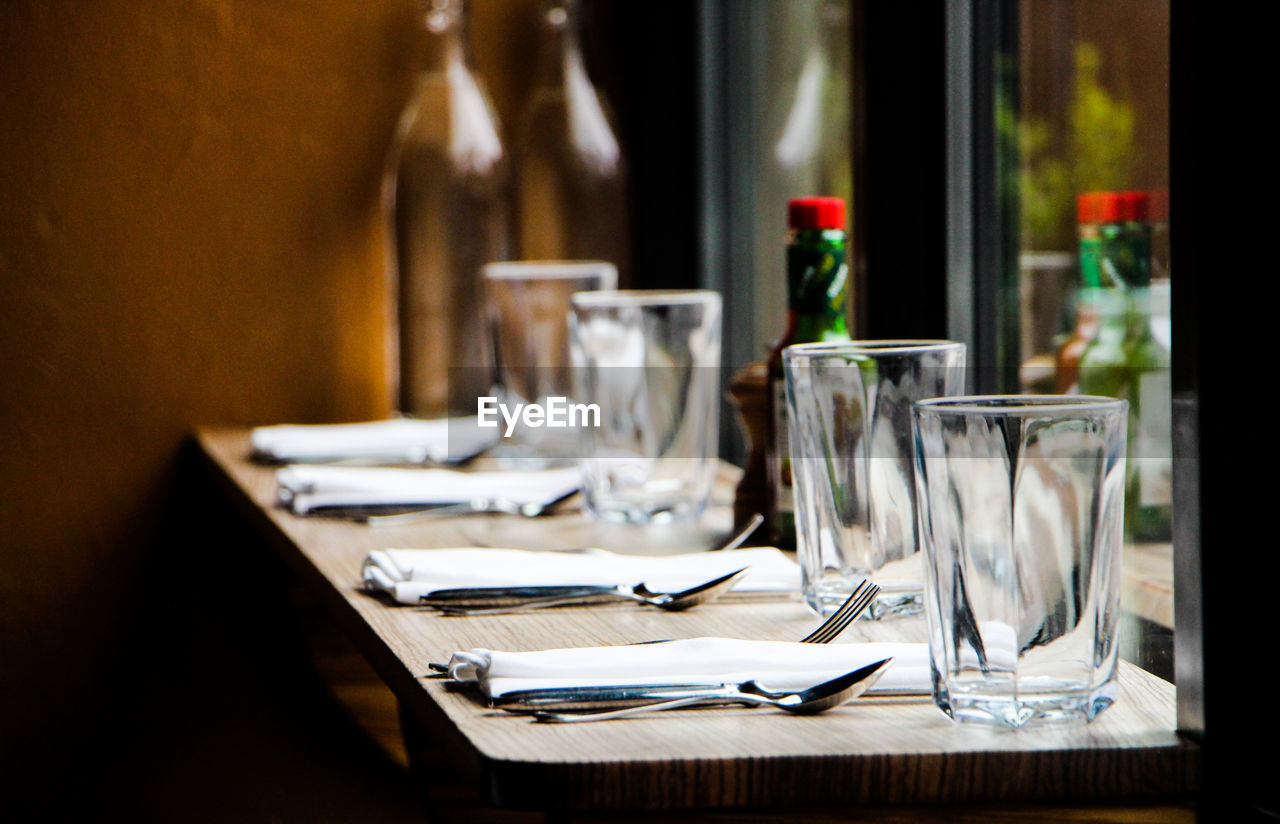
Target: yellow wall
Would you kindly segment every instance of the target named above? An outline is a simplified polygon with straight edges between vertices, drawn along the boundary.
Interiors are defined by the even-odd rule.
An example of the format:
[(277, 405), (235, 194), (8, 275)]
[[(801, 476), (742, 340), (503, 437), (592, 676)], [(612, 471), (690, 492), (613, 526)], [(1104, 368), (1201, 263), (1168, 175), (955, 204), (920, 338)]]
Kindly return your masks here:
[[(365, 419), (387, 414), (382, 230), (377, 182), (392, 128), (412, 78), (415, 0), (129, 0), (11, 0), (0, 7), (0, 745), (38, 767), (82, 721), (104, 711), (115, 661), (145, 602), (144, 569), (180, 546), (156, 547), (156, 527), (172, 500), (175, 457), (184, 436), (198, 425)], [(475, 57), (507, 124), (522, 93), (533, 0), (473, 0)]]

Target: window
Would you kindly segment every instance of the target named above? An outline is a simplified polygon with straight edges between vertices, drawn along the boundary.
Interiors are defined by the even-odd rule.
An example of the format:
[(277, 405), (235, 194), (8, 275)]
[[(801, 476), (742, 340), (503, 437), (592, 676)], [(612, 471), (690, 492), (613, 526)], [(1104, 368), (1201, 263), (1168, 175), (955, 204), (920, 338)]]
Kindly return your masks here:
[[(1168, 0), (986, 0), (931, 6), (848, 0), (706, 4), (702, 8), (704, 204), (726, 203), (722, 212), (710, 206), (704, 220), (704, 279), (727, 296), (726, 364), (755, 361), (781, 326), (783, 205), (789, 196), (808, 193), (843, 194), (849, 199), (857, 337), (947, 337), (970, 343), (971, 391), (1130, 393), (1142, 413), (1132, 425), (1129, 497), (1159, 523), (1132, 531), (1125, 553), (1126, 657), (1172, 681), (1173, 572), (1170, 527), (1171, 476), (1169, 182), (1170, 7)], [(1139, 254), (1156, 286), (1133, 283), (1082, 299), (1080, 196), (1091, 209), (1101, 200), (1109, 212), (1085, 218), (1132, 225), (1130, 255)], [(1108, 323), (1143, 314), (1152, 360), (1146, 372), (1125, 367), (1121, 386), (1104, 385), (1107, 364), (1095, 333), (1077, 318), (1106, 310)], [(1068, 343), (1078, 357), (1093, 346), (1083, 382), (1055, 363)], [(810, 152), (806, 166), (787, 166), (785, 162), (805, 137)], [(822, 130), (806, 125), (804, 112), (821, 111)], [(1128, 248), (1109, 239), (1106, 256)], [(1138, 398), (1140, 387), (1159, 399)], [(742, 457), (740, 442), (727, 453)]]
[(1171, 352), (1172, 348), (1169, 177), (1170, 7), (1164, 0), (1011, 0), (968, 4), (968, 18), (953, 9), (948, 36), (954, 64), (969, 69), (965, 87), (952, 71), (951, 106), (967, 106), (970, 117), (951, 120), (951, 175), (968, 165), (969, 191), (957, 180), (950, 203), (953, 240), (970, 249), (968, 259), (952, 259), (949, 317), (952, 333), (974, 341), (977, 391), (1022, 392), (1075, 392), (1126, 397), (1131, 405), (1124, 561), (1122, 655), (1173, 681), (1173, 613)]

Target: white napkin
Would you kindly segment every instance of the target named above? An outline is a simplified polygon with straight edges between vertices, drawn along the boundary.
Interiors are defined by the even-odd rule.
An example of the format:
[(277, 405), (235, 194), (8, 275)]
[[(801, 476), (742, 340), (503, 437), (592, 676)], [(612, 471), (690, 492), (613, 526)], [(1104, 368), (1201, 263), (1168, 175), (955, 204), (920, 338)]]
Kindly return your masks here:
[(478, 499), (502, 498), (519, 505), (530, 503), (548, 503), (575, 491), (581, 484), (579, 469), (571, 468), (529, 472), (508, 471), (494, 472), (463, 472), (441, 469), (294, 465), (277, 470), (279, 500), (299, 515), (325, 507), (406, 506), (463, 503)]
[(449, 664), (449, 673), (456, 681), (475, 682), (491, 701), (514, 691), (578, 687), (684, 683), (716, 685), (756, 679), (767, 689), (785, 690), (803, 689), (892, 656), (893, 662), (869, 692), (923, 692), (932, 688), (927, 645), (920, 643), (875, 643), (813, 644), (779, 641), (757, 641), (712, 637), (703, 637), (650, 644), (511, 652), (477, 649), (454, 652)]
[(254, 456), (271, 461), (289, 463), (311, 463), (342, 460), (375, 463), (443, 463), (460, 461), (475, 456), (493, 444), (496, 435), (477, 427), (475, 417), (427, 420), (404, 418), (358, 423), (318, 425), (280, 425), (255, 428), (250, 435)]
[(799, 591), (800, 574), (798, 565), (776, 548), (760, 548), (661, 556), (624, 555), (598, 550), (576, 553), (512, 549), (461, 548), (416, 550), (396, 549), (370, 552), (362, 567), (366, 587), (385, 591), (401, 603), (416, 604), (421, 596), (435, 590), (460, 587), (537, 586), (546, 585), (610, 585), (643, 583), (655, 590), (678, 591), (748, 566), (749, 571), (732, 591), (738, 593), (787, 593)]

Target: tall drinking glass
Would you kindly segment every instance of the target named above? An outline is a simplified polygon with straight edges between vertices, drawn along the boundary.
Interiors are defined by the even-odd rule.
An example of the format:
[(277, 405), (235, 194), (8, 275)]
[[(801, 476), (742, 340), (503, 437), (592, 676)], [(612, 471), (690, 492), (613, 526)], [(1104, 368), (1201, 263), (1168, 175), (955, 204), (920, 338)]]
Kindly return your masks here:
[[(568, 337), (568, 314), (570, 298), (576, 292), (616, 289), (618, 273), (613, 263), (594, 261), (507, 261), (487, 264), (483, 269), (488, 327), (492, 340), (496, 366), (496, 396), (512, 415), (520, 404), (536, 404), (546, 409), (552, 397), (568, 403), (572, 391)], [(499, 459), (539, 465), (573, 461), (578, 455), (578, 434), (570, 429), (552, 426), (534, 417), (532, 426), (524, 415), (498, 420), (502, 435), (493, 453)]]
[(926, 563), (926, 610), (935, 702), (952, 718), (1010, 727), (1057, 722), (1089, 721), (1114, 701), (1124, 499), (1127, 401), (1089, 396), (992, 396), (930, 399), (917, 404), (914, 411), (916, 483), (920, 500), (919, 523)]
[(962, 392), (964, 378), (965, 345), (948, 341), (892, 340), (799, 344), (783, 350), (790, 429), (791, 468), (796, 495), (798, 557), (801, 567), (805, 602), (816, 612), (826, 616), (838, 609), (862, 578), (870, 577), (883, 587), (880, 596), (867, 613), (874, 618), (913, 614), (922, 610), (923, 587), (919, 565), (911, 563), (918, 548), (915, 532), (915, 490), (912, 471), (911, 404), (919, 399)]
[(598, 519), (615, 522), (662, 523), (695, 520), (707, 506), (715, 479), (718, 442), (719, 377), (721, 341), (721, 298), (716, 292), (703, 290), (578, 293), (571, 298), (570, 333), (576, 400), (591, 407), (583, 412), (597, 415), (579, 428), (583, 435), (583, 491), (588, 511)]

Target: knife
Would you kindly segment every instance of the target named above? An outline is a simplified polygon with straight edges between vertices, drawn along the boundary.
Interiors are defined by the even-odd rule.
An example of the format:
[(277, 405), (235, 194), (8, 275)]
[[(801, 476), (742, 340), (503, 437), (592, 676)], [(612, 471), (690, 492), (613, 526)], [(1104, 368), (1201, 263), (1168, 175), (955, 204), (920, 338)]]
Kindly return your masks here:
[(528, 601), (546, 598), (580, 598), (603, 602), (618, 600), (613, 588), (596, 585), (542, 585), (536, 586), (468, 587), (433, 590), (419, 597), (419, 604), (440, 608), (497, 607), (515, 605)]
[[(588, 711), (617, 709), (698, 695), (724, 687), (735, 687), (737, 683), (702, 682), (697, 683), (631, 684), (544, 688), (509, 691), (490, 700), (490, 706), (515, 714), (529, 714), (541, 711)], [(929, 689), (895, 688), (875, 690), (864, 694), (864, 697), (919, 697), (932, 695)], [(730, 699), (722, 703), (736, 703)]]

